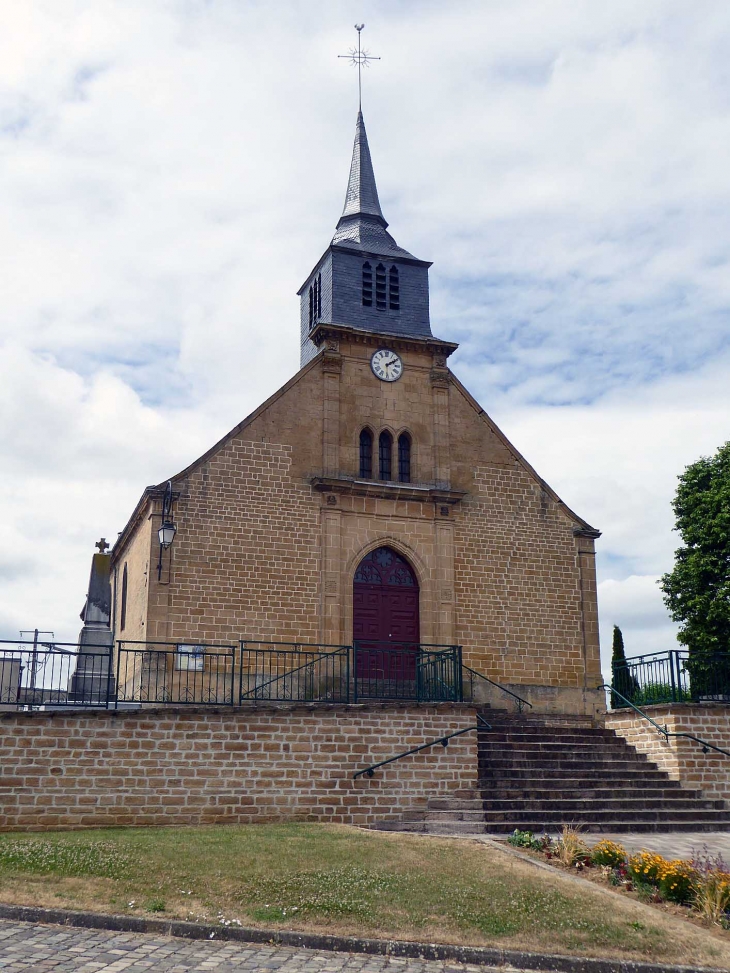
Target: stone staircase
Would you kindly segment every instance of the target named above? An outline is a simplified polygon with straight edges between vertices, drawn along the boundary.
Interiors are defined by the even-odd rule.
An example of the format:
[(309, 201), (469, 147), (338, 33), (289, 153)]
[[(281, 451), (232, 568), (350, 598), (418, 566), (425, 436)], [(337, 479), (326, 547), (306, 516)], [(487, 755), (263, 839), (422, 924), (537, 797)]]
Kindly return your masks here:
[(450, 798), (431, 799), (426, 808), (404, 813), (398, 821), (384, 822), (381, 828), (436, 833), (474, 833), (509, 834), (516, 828), (540, 833), (556, 833), (565, 823), (586, 832), (730, 831), (730, 812), (723, 801), (705, 799), (700, 791), (685, 789), (613, 731), (579, 720), (554, 722), (547, 718), (516, 716), (486, 710), (482, 714), (494, 729), (478, 733), (478, 781), (474, 790), (455, 792)]

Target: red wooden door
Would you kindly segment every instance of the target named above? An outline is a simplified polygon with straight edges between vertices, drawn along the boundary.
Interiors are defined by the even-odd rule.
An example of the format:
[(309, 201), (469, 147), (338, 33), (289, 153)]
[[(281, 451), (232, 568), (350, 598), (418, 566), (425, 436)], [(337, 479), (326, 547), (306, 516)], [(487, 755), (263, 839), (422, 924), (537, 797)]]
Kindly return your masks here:
[(354, 577), (353, 604), (353, 638), (358, 644), (357, 674), (363, 678), (382, 679), (415, 679), (415, 661), (419, 639), (419, 591), (416, 576), (407, 561), (390, 548), (381, 547), (367, 555), (360, 564)]

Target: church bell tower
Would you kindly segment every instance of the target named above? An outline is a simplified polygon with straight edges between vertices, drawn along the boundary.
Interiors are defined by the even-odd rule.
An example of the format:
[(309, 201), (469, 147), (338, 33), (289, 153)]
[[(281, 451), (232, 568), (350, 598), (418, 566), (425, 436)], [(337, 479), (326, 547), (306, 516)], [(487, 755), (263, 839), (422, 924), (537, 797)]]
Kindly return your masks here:
[(310, 338), (319, 324), (342, 325), (359, 330), (396, 337), (430, 338), (428, 269), (432, 263), (418, 259), (401, 247), (387, 231), (388, 224), (381, 211), (363, 116), (361, 109), (358, 113), (351, 166), (344, 208), (330, 245), (317, 263), (298, 293), (301, 301), (301, 367), (313, 358), (319, 350)]

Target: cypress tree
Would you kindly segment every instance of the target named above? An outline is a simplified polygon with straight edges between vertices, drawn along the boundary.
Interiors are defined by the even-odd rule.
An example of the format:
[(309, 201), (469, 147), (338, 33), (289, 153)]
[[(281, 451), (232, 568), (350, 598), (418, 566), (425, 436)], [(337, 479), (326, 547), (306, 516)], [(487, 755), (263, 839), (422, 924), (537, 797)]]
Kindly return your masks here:
[[(627, 666), (622, 632), (618, 625), (613, 625), (612, 659), (612, 687), (625, 698), (631, 700), (633, 691), (636, 687), (636, 681)], [(622, 699), (612, 693), (611, 704), (613, 708), (625, 705)]]

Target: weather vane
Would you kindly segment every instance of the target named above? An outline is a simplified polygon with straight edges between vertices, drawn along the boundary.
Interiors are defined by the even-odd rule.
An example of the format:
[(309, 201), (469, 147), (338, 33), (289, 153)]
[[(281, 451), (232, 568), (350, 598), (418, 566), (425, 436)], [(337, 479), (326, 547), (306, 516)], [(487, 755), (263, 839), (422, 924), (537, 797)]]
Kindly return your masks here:
[(355, 24), (355, 28), (358, 33), (358, 41), (357, 48), (352, 47), (347, 55), (339, 55), (338, 58), (346, 58), (350, 60), (352, 65), (357, 65), (358, 69), (358, 81), (359, 109), (361, 109), (362, 99), (362, 94), (361, 77), (362, 67), (367, 67), (370, 61), (377, 60), (381, 58), (370, 55), (368, 51), (361, 48), (361, 32), (365, 25), (363, 24)]

